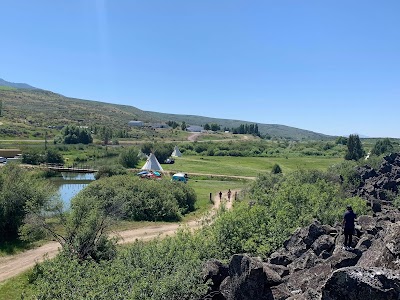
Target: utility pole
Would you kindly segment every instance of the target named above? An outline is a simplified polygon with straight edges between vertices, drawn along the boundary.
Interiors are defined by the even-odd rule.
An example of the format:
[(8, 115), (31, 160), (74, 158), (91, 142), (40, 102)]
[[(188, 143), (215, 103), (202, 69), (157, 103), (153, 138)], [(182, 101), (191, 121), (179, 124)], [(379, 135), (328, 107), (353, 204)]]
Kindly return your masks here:
[(45, 150), (47, 150), (47, 131), (45, 131), (45, 137), (44, 135), (45, 139)]

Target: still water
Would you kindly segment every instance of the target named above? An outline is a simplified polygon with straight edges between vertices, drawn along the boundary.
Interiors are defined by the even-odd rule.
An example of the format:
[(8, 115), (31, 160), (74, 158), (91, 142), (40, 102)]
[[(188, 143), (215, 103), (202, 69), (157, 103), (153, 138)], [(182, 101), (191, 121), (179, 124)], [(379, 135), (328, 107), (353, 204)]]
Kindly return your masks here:
[(69, 209), (72, 198), (76, 195), (83, 189), (91, 182), (95, 180), (94, 173), (66, 173), (62, 172), (60, 177), (51, 178), (51, 181), (58, 187), (58, 191), (61, 199), (64, 205), (64, 209)]

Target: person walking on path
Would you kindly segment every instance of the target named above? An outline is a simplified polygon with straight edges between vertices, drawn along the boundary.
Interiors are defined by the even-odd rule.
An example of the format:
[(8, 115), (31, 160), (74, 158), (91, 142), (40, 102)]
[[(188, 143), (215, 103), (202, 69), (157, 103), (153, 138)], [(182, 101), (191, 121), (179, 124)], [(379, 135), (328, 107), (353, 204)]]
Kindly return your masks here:
[(231, 195), (231, 190), (229, 189), (227, 193), (228, 197), (228, 201), (230, 201)]
[(355, 228), (355, 224), (354, 223), (357, 216), (356, 215), (353, 211), (352, 207), (351, 206), (347, 206), (347, 210), (344, 215), (342, 224), (344, 229), (344, 235), (345, 237), (344, 244), (343, 248), (346, 250), (354, 250), (351, 246), (352, 242), (352, 236)]
[(221, 202), (222, 199), (222, 191), (219, 192), (219, 198)]

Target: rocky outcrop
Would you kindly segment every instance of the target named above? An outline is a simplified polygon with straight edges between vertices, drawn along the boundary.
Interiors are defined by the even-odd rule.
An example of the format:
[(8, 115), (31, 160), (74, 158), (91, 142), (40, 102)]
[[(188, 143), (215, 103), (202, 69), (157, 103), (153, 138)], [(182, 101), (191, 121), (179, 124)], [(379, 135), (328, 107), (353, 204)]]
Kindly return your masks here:
[(370, 166), (366, 166), (357, 168), (357, 173), (359, 174), (361, 181), (359, 188), (353, 193), (370, 201), (374, 210), (375, 211), (379, 211), (379, 204), (376, 200), (390, 201), (391, 195), (399, 192), (400, 188), (400, 154), (394, 153), (383, 158), (383, 161), (378, 170), (373, 170)]
[(210, 285), (209, 294), (203, 299), (240, 300), (339, 300), (400, 299), (400, 211), (381, 202), (383, 190), (397, 193), (400, 180), (400, 156), (396, 154), (386, 157), (378, 172), (366, 167), (360, 170), (360, 176), (364, 181), (359, 190), (359, 194), (369, 200), (373, 200), (375, 208), (373, 216), (358, 216), (357, 233), (353, 238), (353, 250), (348, 251), (342, 248), (344, 237), (339, 223), (336, 227), (323, 225), (316, 221), (306, 227), (299, 229), (284, 243), (283, 247), (270, 255), (265, 261), (243, 254), (234, 255), (226, 266), (215, 260), (205, 263), (205, 281)]
[(343, 238), (342, 229), (323, 225), (316, 221), (304, 228), (298, 230), (285, 242), (283, 247), (275, 252), (265, 261), (243, 254), (234, 255), (227, 266), (215, 260), (206, 263), (205, 268), (210, 289), (210, 297), (203, 299), (256, 300), (284, 299), (295, 300), (313, 300), (321, 299), (328, 300), (357, 299), (398, 299), (400, 291), (400, 221), (391, 221), (400, 219), (400, 212), (393, 210), (391, 218), (387, 219), (384, 213), (379, 213), (374, 216), (360, 216), (359, 231), (360, 237), (355, 237), (353, 245), (356, 249), (349, 251), (342, 249)]
[(339, 299), (354, 300), (364, 299), (383, 300), (398, 300), (400, 293), (400, 276), (398, 272), (393, 272), (392, 270), (377, 268), (366, 269), (358, 267), (350, 267), (335, 271), (325, 284), (322, 293), (322, 300), (335, 300)]

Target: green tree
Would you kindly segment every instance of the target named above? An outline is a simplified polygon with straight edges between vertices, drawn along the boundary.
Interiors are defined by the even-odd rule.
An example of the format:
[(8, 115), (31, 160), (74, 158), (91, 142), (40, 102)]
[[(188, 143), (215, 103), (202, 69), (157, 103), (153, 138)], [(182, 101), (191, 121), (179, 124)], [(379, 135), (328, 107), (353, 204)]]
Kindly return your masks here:
[(64, 144), (76, 144), (80, 143), (85, 144), (89, 144), (93, 142), (93, 140), (91, 134), (88, 129), (84, 128), (80, 128), (76, 126), (72, 125), (71, 126), (67, 126), (63, 129), (62, 133), (63, 139)]
[(380, 156), (379, 155), (393, 151), (393, 146), (389, 138), (386, 138), (382, 140), (378, 140), (371, 151), (372, 154), (376, 155)]
[(40, 178), (34, 177), (33, 173), (25, 170), (14, 164), (8, 164), (2, 168), (0, 175), (0, 242), (14, 240), (18, 238), (20, 229), (30, 214), (43, 211), (45, 207), (49, 207), (51, 200), (55, 193), (55, 188), (46, 181)]
[(187, 128), (187, 126), (185, 121), (184, 120), (181, 124), (181, 128), (184, 132)]
[(126, 168), (132, 168), (136, 167), (136, 166), (139, 161), (139, 159), (137, 155), (138, 150), (136, 148), (132, 147), (125, 149), (120, 153), (119, 157), (119, 161), (122, 166)]
[(64, 162), (63, 156), (55, 149), (47, 149), (47, 150), (45, 153), (45, 161), (48, 163), (52, 163), (63, 164)]
[(336, 144), (347, 145), (348, 138), (341, 136), (339, 137), (335, 140), (335, 142)]
[(281, 168), (278, 164), (274, 164), (271, 171), (272, 174), (277, 174), (282, 173), (282, 169)]
[(346, 160), (353, 160), (357, 161), (365, 155), (360, 139), (358, 135), (350, 135), (347, 142), (347, 151), (345, 157)]
[(211, 128), (209, 124), (207, 123), (206, 123), (203, 128), (205, 129), (203, 130), (210, 130)]
[(26, 164), (38, 165), (45, 162), (45, 157), (44, 153), (40, 150), (36, 148), (29, 148), (25, 150), (24, 149), (22, 156), (22, 162)]
[(104, 140), (104, 144), (107, 145), (112, 138), (113, 137), (113, 133), (111, 128), (109, 127), (103, 126), (100, 130), (100, 137), (103, 142)]
[(213, 131), (219, 131), (220, 129), (220, 125), (216, 124), (217, 123), (213, 123), (210, 125), (210, 129)]

